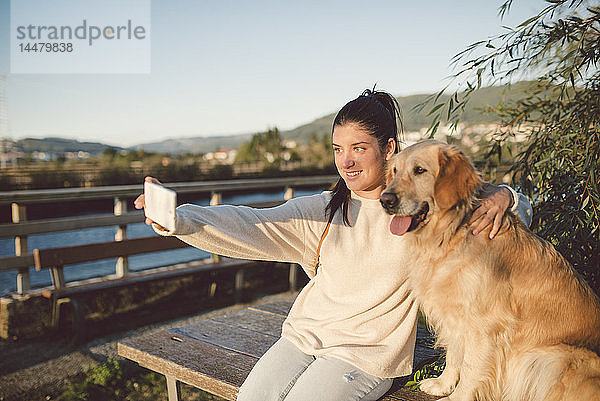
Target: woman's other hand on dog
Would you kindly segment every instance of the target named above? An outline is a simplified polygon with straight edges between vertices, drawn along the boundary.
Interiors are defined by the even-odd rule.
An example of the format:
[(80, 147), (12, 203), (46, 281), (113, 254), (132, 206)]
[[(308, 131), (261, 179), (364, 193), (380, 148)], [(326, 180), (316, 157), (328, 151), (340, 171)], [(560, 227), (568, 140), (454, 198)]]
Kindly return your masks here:
[(473, 230), (473, 236), (478, 234), (491, 224), (493, 224), (492, 228), (489, 234), (489, 238), (493, 239), (500, 229), (506, 211), (512, 206), (513, 200), (511, 192), (508, 189), (488, 183), (487, 182), (483, 190), (481, 204), (474, 212), (468, 224), (473, 224), (479, 220), (479, 222)]

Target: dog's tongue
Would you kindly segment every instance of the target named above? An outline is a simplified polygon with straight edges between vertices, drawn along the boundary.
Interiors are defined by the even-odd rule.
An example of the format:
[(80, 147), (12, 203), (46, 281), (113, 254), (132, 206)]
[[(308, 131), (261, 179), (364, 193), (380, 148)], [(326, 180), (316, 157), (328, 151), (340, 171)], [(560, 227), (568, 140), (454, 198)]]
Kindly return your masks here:
[(401, 236), (401, 235), (405, 234), (410, 226), (411, 222), (411, 216), (394, 216), (390, 224), (390, 230), (393, 234)]

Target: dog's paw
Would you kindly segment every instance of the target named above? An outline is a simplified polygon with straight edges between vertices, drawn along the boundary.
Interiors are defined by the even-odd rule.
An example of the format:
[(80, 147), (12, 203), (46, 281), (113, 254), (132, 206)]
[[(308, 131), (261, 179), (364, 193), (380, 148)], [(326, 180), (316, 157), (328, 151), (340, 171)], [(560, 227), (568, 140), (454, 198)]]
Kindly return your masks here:
[(440, 377), (438, 378), (431, 378), (422, 380), (419, 384), (420, 390), (431, 395), (438, 396), (446, 396), (452, 393), (455, 387), (455, 383), (448, 383)]

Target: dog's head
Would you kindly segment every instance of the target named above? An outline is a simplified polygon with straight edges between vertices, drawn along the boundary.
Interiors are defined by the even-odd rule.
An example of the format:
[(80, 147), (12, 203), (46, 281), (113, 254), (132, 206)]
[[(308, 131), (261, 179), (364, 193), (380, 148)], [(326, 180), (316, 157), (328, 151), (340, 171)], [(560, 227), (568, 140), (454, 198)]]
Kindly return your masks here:
[(388, 178), (388, 184), (380, 198), (381, 204), (389, 214), (395, 215), (390, 227), (392, 233), (399, 235), (427, 226), (433, 215), (453, 209), (457, 210), (462, 208), (469, 207), (473, 193), (482, 180), (469, 159), (455, 147), (439, 141), (427, 140), (413, 145), (403, 150), (389, 163)]

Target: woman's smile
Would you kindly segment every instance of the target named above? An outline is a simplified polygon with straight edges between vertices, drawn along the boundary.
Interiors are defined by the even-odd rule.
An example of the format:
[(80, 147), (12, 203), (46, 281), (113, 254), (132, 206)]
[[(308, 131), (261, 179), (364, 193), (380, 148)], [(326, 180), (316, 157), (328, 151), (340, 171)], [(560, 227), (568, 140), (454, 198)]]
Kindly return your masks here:
[(346, 171), (346, 176), (351, 179), (354, 178), (356, 178), (362, 171), (363, 170), (360, 170), (356, 171)]

